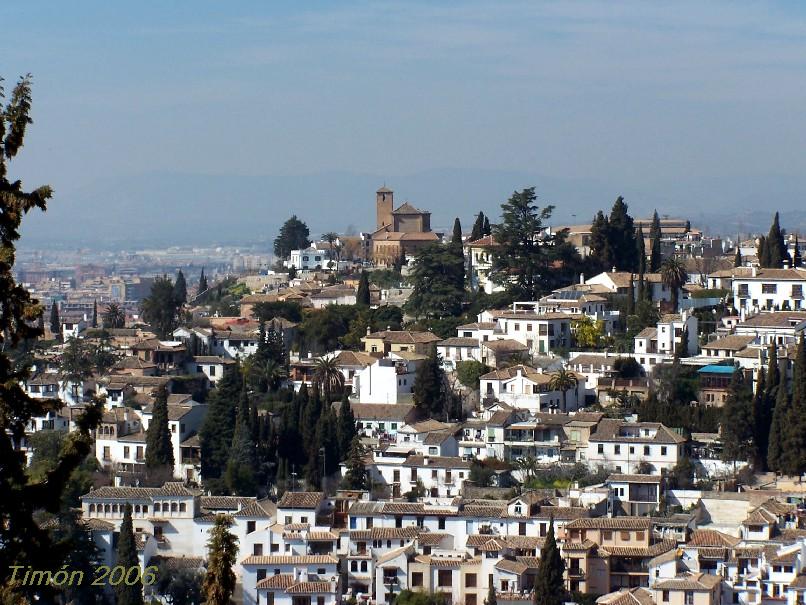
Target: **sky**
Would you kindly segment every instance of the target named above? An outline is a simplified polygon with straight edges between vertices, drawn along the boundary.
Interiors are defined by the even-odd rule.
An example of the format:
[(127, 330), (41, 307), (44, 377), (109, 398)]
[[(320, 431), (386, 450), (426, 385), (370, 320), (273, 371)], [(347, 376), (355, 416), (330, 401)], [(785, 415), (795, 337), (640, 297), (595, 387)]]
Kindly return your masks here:
[[(577, 220), (623, 195), (639, 215), (653, 210), (704, 217), (730, 209), (750, 213), (776, 208), (797, 213), (806, 198), (806, 119), (806, 9), (798, 2), (659, 2), (611, 0), (607, 2), (151, 2), (46, 2), (9, 0), (0, 4), (4, 46), (0, 69), (8, 87), (22, 72), (34, 73), (34, 123), (12, 171), (29, 185), (53, 184), (61, 210), (34, 220), (34, 235), (92, 240), (121, 227), (137, 205), (142, 223), (157, 235), (175, 233), (188, 213), (203, 212), (206, 222), (189, 216), (188, 231), (202, 237), (267, 236), (294, 209), (316, 229), (373, 226), (373, 189), (387, 182), (402, 198), (432, 210), (436, 224), (449, 224), (458, 213), (468, 222), (479, 208), (491, 214), (513, 189), (534, 184), (543, 202), (557, 204), (557, 220)], [(216, 216), (217, 204), (259, 213), (261, 220)]]

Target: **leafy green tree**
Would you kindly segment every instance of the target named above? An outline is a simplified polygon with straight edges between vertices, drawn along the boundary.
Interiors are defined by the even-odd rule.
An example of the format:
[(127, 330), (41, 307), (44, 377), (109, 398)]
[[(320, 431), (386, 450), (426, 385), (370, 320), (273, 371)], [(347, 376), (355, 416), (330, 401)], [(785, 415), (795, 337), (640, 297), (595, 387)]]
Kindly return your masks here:
[(51, 305), (50, 318), (49, 324), (51, 332), (57, 340), (61, 340), (61, 324), (59, 314), (58, 306), (56, 302)]
[(549, 270), (548, 249), (552, 243), (553, 236), (540, 242), (539, 236), (543, 231), (543, 225), (551, 216), (554, 209), (552, 205), (540, 208), (536, 205), (537, 198), (534, 188), (528, 188), (519, 192), (515, 191), (506, 203), (501, 205), (502, 211), (502, 220), (493, 230), (494, 237), (499, 246), (493, 258), (491, 277), (494, 282), (505, 287), (515, 299), (526, 300), (535, 300), (544, 292)]
[(232, 601), (232, 597), (236, 584), (236, 578), (233, 568), (236, 562), (238, 550), (238, 538), (229, 531), (233, 524), (232, 518), (228, 516), (219, 514), (216, 518), (215, 525), (210, 531), (210, 538), (207, 543), (208, 549), (208, 564), (203, 586), (204, 597), (207, 605), (229, 605)]
[(40, 570), (58, 570), (71, 552), (70, 540), (55, 542), (47, 527), (40, 524), (40, 512), (57, 513), (63, 505), (63, 497), (72, 475), (89, 454), (93, 443), (90, 433), (99, 424), (102, 409), (99, 401), (92, 401), (77, 420), (77, 430), (70, 433), (52, 469), (45, 479), (33, 479), (26, 472), (26, 457), (20, 447), (31, 419), (53, 409), (53, 400), (29, 398), (22, 386), (31, 371), (26, 357), (14, 358), (24, 343), (33, 341), (43, 334), (39, 323), (44, 309), (14, 277), (16, 246), (23, 218), (34, 208), (44, 210), (53, 192), (48, 185), (29, 191), (23, 190), (22, 179), (9, 177), (9, 165), (22, 147), (27, 127), (31, 124), (31, 75), (20, 79), (7, 98), (0, 89), (0, 99), (9, 98), (5, 106), (0, 106), (0, 259), (0, 443), (0, 585), (0, 589), (6, 601), (53, 602), (53, 588), (49, 586), (10, 586), (9, 581), (15, 565)]
[(369, 486), (369, 476), (364, 458), (366, 455), (366, 450), (360, 441), (360, 437), (357, 434), (353, 439), (348, 452), (346, 463), (346, 472), (342, 482), (344, 488), (350, 490), (366, 490)]
[(560, 391), (562, 394), (562, 412), (567, 412), (567, 392), (578, 387), (579, 380), (575, 374), (561, 367), (561, 369), (551, 374), (548, 386), (552, 391)]
[(257, 486), (255, 472), (256, 462), (256, 446), (252, 438), (252, 428), (250, 424), (250, 412), (247, 391), (242, 390), (236, 417), (236, 422), (225, 473), (225, 483), (230, 493), (243, 496), (256, 496)]
[(661, 278), (664, 285), (670, 289), (671, 301), (672, 308), (676, 312), (678, 308), (680, 288), (688, 281), (688, 275), (683, 264), (675, 258), (671, 257), (663, 261), (660, 268)]
[(315, 354), (322, 354), (337, 349), (342, 338), (348, 334), (351, 323), (358, 315), (362, 308), (355, 305), (330, 305), (320, 310), (313, 310), (306, 314), (298, 328), (302, 350), (306, 349)]
[(141, 302), (141, 309), (144, 319), (153, 327), (159, 338), (166, 339), (171, 337), (174, 329), (178, 326), (181, 303), (176, 297), (174, 286), (169, 278), (162, 276), (155, 279), (151, 289), (150, 295)]
[(744, 373), (738, 367), (734, 372), (731, 381), (727, 398), (723, 407), (722, 433), (723, 441), (723, 460), (730, 461), (748, 460), (754, 453), (753, 437), (754, 433), (752, 400), (753, 396), (751, 387), (746, 383)]
[(166, 386), (162, 385), (157, 392), (152, 411), (152, 417), (146, 432), (146, 442), (145, 463), (147, 468), (152, 469), (163, 467), (169, 467), (172, 471), (174, 464), (174, 454), (169, 427), (168, 408), (168, 394)]
[(111, 329), (123, 328), (125, 325), (125, 312), (118, 303), (112, 302), (107, 304), (105, 311), (102, 314), (102, 323), (104, 328)]
[[(130, 503), (125, 503), (124, 516), (120, 528), (116, 553), (116, 565), (128, 569), (135, 567), (139, 567), (139, 563), (132, 521), (132, 507)], [(131, 585), (126, 582), (121, 582), (113, 588), (117, 605), (143, 605), (142, 583), (139, 579)]]
[[(103, 563), (100, 553), (93, 540), (89, 529), (79, 514), (71, 511), (65, 511), (58, 517), (58, 526), (54, 533), (54, 539), (59, 543), (69, 545), (70, 550), (65, 562), (70, 573), (77, 572), (82, 572), (85, 578), (94, 577), (96, 568)], [(103, 589), (88, 580), (83, 582), (66, 583), (61, 586), (63, 601), (67, 603), (74, 603), (78, 605), (88, 605), (103, 602)]]
[(661, 241), (662, 233), (659, 216), (655, 210), (650, 229), (650, 239), (651, 245), (649, 271), (655, 273), (659, 271), (662, 263), (661, 246)]
[(187, 301), (187, 283), (184, 275), (181, 269), (178, 272), (176, 279), (174, 283), (174, 296), (178, 304), (181, 305), (185, 304)]
[(577, 345), (581, 347), (594, 348), (599, 346), (604, 336), (604, 322), (600, 320), (595, 320), (588, 316), (582, 316), (581, 318), (572, 320), (572, 330)]
[(299, 249), (305, 249), (310, 243), (310, 233), (306, 224), (298, 219), (297, 215), (292, 215), (283, 225), (274, 241), (274, 252), (277, 257), (284, 258), (288, 258), (292, 250)]
[(366, 271), (362, 271), (360, 276), (359, 283), (356, 294), (356, 304), (369, 307), (371, 302), (368, 275)]
[(785, 260), (789, 260), (789, 257), (783, 231), (780, 226), (779, 217), (779, 213), (776, 212), (768, 234), (765, 240), (764, 258), (759, 258), (762, 267), (771, 268), (780, 268)]
[(456, 252), (455, 246), (432, 243), (420, 249), (416, 255), (409, 279), (413, 287), (413, 292), (403, 308), (414, 317), (433, 317), (437, 318), (460, 315), (464, 296), (463, 286), (464, 266), (463, 257)]
[(456, 371), (459, 382), (464, 386), (471, 389), (478, 390), (480, 385), (480, 377), (489, 372), (490, 368), (484, 364), (476, 360), (471, 360), (459, 361), (456, 365)]
[(553, 517), (551, 517), (546, 538), (541, 552), (537, 575), (535, 579), (533, 605), (560, 605), (564, 602), (565, 588), (563, 579), (564, 563), (555, 539)]
[(209, 286), (208, 285), (208, 281), (204, 271), (204, 268), (202, 267), (197, 288), (197, 295), (202, 293), (208, 290)]
[(236, 405), (240, 398), (242, 383), (240, 368), (237, 363), (225, 367), (222, 378), (208, 397), (208, 410), (199, 433), (201, 449), (201, 472), (206, 487), (212, 491), (219, 492), (223, 491), (223, 476), (226, 469), (235, 429)]
[(164, 597), (170, 605), (194, 605), (202, 602), (204, 598), (202, 588), (204, 580), (204, 572), (200, 570), (184, 569), (177, 571), (169, 567), (164, 562), (158, 566), (157, 575), (157, 581), (154, 586), (158, 594)]

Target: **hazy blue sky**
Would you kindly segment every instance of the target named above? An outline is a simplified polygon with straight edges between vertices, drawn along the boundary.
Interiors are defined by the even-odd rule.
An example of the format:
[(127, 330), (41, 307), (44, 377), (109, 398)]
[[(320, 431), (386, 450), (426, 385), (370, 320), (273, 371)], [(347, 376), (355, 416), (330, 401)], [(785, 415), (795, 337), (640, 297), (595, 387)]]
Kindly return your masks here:
[(506, 171), (562, 179), (571, 206), (575, 180), (606, 183), (602, 206), (623, 192), (636, 207), (656, 207), (680, 183), (694, 182), (703, 197), (679, 203), (700, 210), (711, 202), (725, 204), (719, 192), (741, 182), (740, 192), (759, 182), (759, 194), (779, 178), (789, 183), (782, 208), (801, 205), (806, 143), (806, 15), (798, 2), (476, 2), (129, 2), (38, 2), (30, 0), (0, 3), (3, 51), (0, 72), (8, 83), (27, 70), (35, 75), (34, 125), (16, 174), (50, 182), (74, 204), (80, 204), (81, 192), (154, 172), (230, 176), (290, 176), (342, 172), (385, 178), (443, 169)]

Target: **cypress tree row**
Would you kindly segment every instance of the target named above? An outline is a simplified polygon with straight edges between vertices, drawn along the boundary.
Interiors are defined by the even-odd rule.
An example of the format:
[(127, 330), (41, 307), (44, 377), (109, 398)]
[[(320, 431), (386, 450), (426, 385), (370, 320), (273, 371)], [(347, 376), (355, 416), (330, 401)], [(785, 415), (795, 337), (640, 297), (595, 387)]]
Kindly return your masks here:
[(762, 267), (769, 268), (780, 268), (785, 260), (789, 261), (789, 258), (783, 232), (780, 226), (779, 217), (779, 213), (776, 212), (768, 234), (765, 240), (764, 258), (759, 258)]
[(365, 307), (369, 307), (371, 302), (369, 284), (369, 280), (367, 272), (362, 270), (356, 294), (356, 304)]
[(769, 436), (767, 442), (767, 467), (771, 470), (777, 471), (781, 470), (783, 451), (785, 444), (785, 424), (788, 420), (790, 399), (786, 387), (786, 364), (782, 364), (780, 372), (779, 387), (777, 390), (775, 404), (772, 412)]
[(61, 326), (58, 307), (56, 302), (54, 302), (51, 307), (49, 324), (52, 333), (57, 340), (59, 340), (61, 335)]
[(780, 471), (788, 475), (799, 476), (806, 471), (806, 344), (802, 335), (798, 344), (797, 356), (793, 368), (792, 393), (785, 424), (781, 427), (783, 435), (783, 447), (780, 457)]
[(256, 463), (256, 447), (252, 437), (253, 432), (251, 424), (251, 416), (247, 391), (243, 388), (240, 398), (236, 415), (235, 427), (225, 473), (225, 484), (229, 492), (236, 495), (253, 496), (257, 491), (257, 486), (255, 473)]
[(638, 273), (645, 273), (647, 268), (647, 258), (645, 244), (645, 240), (642, 226), (639, 226), (636, 238), (637, 245), (638, 267)]
[(736, 368), (733, 373), (728, 395), (723, 410), (722, 430), (723, 450), (723, 460), (730, 461), (748, 460), (753, 454), (753, 437), (754, 433), (752, 393), (751, 387), (746, 383), (743, 372), (740, 368)]
[(338, 433), (339, 449), (342, 456), (349, 451), (351, 444), (357, 433), (355, 419), (349, 401), (348, 395), (344, 393), (341, 402), (338, 421)]
[(240, 398), (242, 383), (240, 363), (226, 366), (222, 377), (208, 398), (208, 410), (199, 433), (201, 450), (201, 470), (205, 485), (210, 491), (218, 494), (223, 493), (225, 487), (223, 478), (228, 462), (230, 449), (235, 430), (236, 404)]
[(483, 237), (484, 233), (484, 212), (479, 212), (474, 223), (471, 233), (470, 237), (470, 241), (475, 241)]

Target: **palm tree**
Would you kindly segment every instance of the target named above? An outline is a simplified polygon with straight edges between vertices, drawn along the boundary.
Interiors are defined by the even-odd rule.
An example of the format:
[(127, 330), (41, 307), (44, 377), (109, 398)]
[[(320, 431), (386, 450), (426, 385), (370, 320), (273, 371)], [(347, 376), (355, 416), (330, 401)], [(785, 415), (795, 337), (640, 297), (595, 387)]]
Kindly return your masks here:
[(320, 357), (316, 361), (313, 377), (313, 386), (322, 393), (323, 397), (328, 405), (332, 400), (332, 396), (339, 396), (344, 387), (344, 376), (333, 357), (330, 358)]
[(322, 239), (328, 243), (330, 248), (331, 254), (336, 254), (336, 261), (338, 261), (338, 256), (339, 250), (337, 250), (335, 243), (338, 238), (338, 234), (334, 232), (328, 232), (323, 234)]
[(671, 300), (674, 312), (676, 312), (678, 308), (679, 289), (688, 281), (688, 275), (682, 263), (673, 257), (665, 259), (660, 268), (662, 283), (671, 290)]
[(102, 315), (102, 322), (104, 327), (113, 329), (116, 328), (121, 328), (125, 326), (125, 313), (118, 303), (113, 302), (109, 302), (106, 308)]
[(537, 475), (538, 466), (539, 466), (537, 458), (532, 455), (528, 455), (516, 459), (514, 462), (514, 466), (521, 471), (521, 480), (524, 485)]
[(281, 383), (287, 376), (287, 371), (283, 366), (273, 359), (269, 359), (250, 367), (251, 373), (258, 378), (258, 381), (266, 385), (270, 391), (276, 391), (279, 387)]
[(577, 387), (579, 381), (577, 377), (574, 373), (569, 371), (564, 368), (562, 368), (551, 375), (548, 385), (550, 390), (557, 391), (561, 391), (563, 400), (562, 409), (563, 413), (567, 411), (567, 391)]

